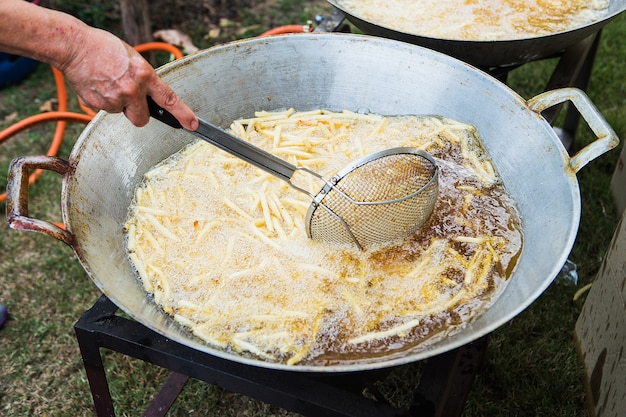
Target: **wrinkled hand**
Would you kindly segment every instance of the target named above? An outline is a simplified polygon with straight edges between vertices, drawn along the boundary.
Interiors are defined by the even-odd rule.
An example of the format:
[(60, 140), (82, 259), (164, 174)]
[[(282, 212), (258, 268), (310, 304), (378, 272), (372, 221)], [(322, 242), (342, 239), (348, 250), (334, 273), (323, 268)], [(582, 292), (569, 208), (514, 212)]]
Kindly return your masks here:
[(193, 112), (164, 81), (160, 79), (150, 64), (130, 46), (112, 34), (98, 29), (90, 28), (77, 43), (69, 59), (63, 63), (63, 68), (58, 68), (63, 72), (76, 93), (87, 106), (113, 113), (122, 112), (135, 126), (143, 126), (148, 123), (150, 117), (147, 104), (146, 95), (151, 96), (155, 102), (175, 116), (186, 129), (195, 130), (198, 125), (197, 118)]

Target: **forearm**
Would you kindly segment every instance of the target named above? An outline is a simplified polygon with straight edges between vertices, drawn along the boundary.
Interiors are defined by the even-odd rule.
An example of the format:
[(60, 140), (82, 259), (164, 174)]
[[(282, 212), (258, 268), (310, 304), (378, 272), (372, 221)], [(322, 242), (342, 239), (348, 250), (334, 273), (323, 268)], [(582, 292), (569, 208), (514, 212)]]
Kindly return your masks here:
[(30, 57), (50, 64), (62, 70), (73, 58), (81, 44), (85, 33), (93, 29), (70, 15), (34, 5), (24, 0), (0, 0), (0, 50), (6, 52), (18, 55)]
[(146, 95), (151, 96), (155, 102), (169, 111), (188, 129), (197, 129), (197, 117), (165, 82), (159, 78), (150, 64), (133, 48), (109, 32), (91, 27), (70, 15), (37, 6), (23, 0), (0, 0), (0, 51), (30, 57), (49, 64), (61, 70), (80, 98), (90, 107), (111, 112), (123, 112), (135, 125), (142, 126), (148, 122), (149, 117)]

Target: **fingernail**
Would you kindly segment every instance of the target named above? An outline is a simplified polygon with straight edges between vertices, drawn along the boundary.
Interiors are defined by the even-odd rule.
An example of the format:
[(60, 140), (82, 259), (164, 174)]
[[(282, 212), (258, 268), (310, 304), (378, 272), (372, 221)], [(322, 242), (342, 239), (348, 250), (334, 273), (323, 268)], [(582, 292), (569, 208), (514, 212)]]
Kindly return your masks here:
[(199, 122), (198, 121), (194, 119), (191, 123), (191, 128), (192, 130), (196, 130), (199, 126)]

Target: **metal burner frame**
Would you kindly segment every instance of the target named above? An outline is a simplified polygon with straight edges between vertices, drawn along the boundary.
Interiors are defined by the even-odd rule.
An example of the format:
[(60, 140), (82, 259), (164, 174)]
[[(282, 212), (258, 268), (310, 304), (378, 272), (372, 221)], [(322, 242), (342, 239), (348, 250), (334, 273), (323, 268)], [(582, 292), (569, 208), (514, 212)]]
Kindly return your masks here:
[[(115, 417), (115, 412), (100, 349), (105, 348), (168, 369), (172, 372), (143, 414), (147, 417), (165, 416), (190, 377), (218, 386), (231, 392), (238, 393), (305, 416), (346, 417), (412, 417), (460, 416), (475, 376), (483, 360), (488, 342), (485, 338), (425, 361), (420, 369), (421, 381), (409, 410), (398, 409), (390, 404), (377, 392), (374, 383), (390, 373), (391, 369), (340, 374), (315, 374), (274, 370), (242, 364), (213, 356), (170, 340), (135, 321), (116, 315), (119, 308), (104, 295), (76, 322), (75, 331), (91, 391), (97, 417)], [(369, 390), (374, 398), (368, 398), (362, 394), (365, 389)]]

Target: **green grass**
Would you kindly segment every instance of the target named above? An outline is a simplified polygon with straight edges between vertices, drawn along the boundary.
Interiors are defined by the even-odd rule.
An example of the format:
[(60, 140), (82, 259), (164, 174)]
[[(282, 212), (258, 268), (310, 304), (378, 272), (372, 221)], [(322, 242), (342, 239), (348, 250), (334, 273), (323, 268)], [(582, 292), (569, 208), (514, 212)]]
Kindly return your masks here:
[[(569, 259), (577, 264), (580, 280), (578, 286), (559, 279), (523, 313), (491, 334), (488, 355), (473, 387), (465, 411), (465, 417), (496, 416), (584, 417), (589, 415), (585, 405), (582, 364), (575, 351), (573, 330), (585, 298), (573, 302), (573, 294), (584, 284), (592, 282), (605, 253), (618, 220), (609, 189), (609, 183), (620, 150), (614, 150), (584, 167), (578, 175), (583, 200), (580, 231)], [(38, 234), (12, 231), (0, 221), (0, 302), (10, 309), (11, 319), (0, 333), (0, 416), (93, 416), (92, 402), (73, 331), (74, 322), (99, 296), (69, 247), (49, 237)], [(588, 94), (621, 138), (626, 138), (626, 80), (623, 68), (626, 57), (626, 16), (622, 16), (604, 30)], [(168, 373), (158, 367), (105, 350), (105, 363), (118, 416), (135, 416), (145, 407)], [(288, 416), (293, 414), (198, 381), (190, 381), (170, 412), (171, 416)], [(0, 90), (0, 121), (17, 110), (19, 119), (37, 113), (42, 103), (56, 96), (50, 69), (42, 64), (30, 78), (18, 86)], [(47, 171), (31, 189), (30, 210), (33, 216), (52, 221), (60, 221), (60, 177)], [(0, 169), (5, 173), (9, 162), (15, 156), (45, 153), (52, 137), (52, 126), (41, 126), (23, 133), (0, 146)], [(550, 60), (526, 65), (511, 74), (509, 82), (523, 97), (529, 98), (540, 92), (555, 62)], [(406, 386), (416, 384), (419, 377), (419, 364), (400, 368), (380, 389), (401, 405), (407, 403)], [(311, 2), (287, 0), (273, 3), (267, 10), (273, 24), (302, 23), (303, 6), (314, 8)], [(66, 159), (83, 126), (71, 125), (59, 156)], [(581, 125), (574, 146), (578, 148), (595, 139)], [(242, 9), (239, 14), (239, 24), (248, 26), (257, 23), (251, 14)], [(205, 48), (212, 41), (202, 38), (200, 25), (192, 26), (199, 31), (193, 38)], [(107, 3), (99, 2), (87, 11), (100, 20), (103, 12), (93, 9)], [(0, 179), (1, 189), (7, 184), (3, 174)], [(104, 22), (114, 21), (114, 17), (106, 15)]]

